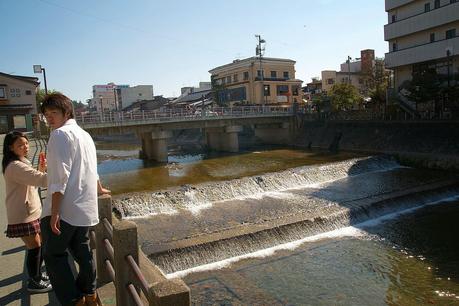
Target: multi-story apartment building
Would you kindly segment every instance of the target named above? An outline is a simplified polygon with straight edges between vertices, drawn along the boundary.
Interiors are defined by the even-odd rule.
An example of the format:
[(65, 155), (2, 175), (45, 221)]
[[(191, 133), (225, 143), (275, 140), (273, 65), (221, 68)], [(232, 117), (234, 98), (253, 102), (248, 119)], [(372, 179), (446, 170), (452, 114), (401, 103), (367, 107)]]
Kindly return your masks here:
[(122, 87), (129, 87), (129, 85), (117, 85), (113, 83), (109, 83), (106, 85), (94, 85), (92, 90), (93, 92), (93, 97), (89, 102), (89, 106), (94, 109), (98, 112), (111, 111), (119, 110), (120, 108), (117, 90)]
[(398, 89), (403, 82), (412, 79), (412, 74), (427, 68), (434, 68), (438, 74), (449, 77), (459, 72), (459, 1), (455, 0), (385, 0), (385, 7), (388, 17), (388, 23), (384, 28), (384, 36), (389, 45), (389, 51), (385, 56), (386, 67), (394, 71), (394, 88)]
[(93, 85), (93, 98), (89, 100), (90, 107), (97, 110), (98, 112), (103, 111), (116, 111), (121, 110), (129, 106), (133, 103), (142, 100), (149, 100), (153, 99), (153, 85), (140, 85), (132, 87), (129, 85), (117, 85), (113, 83), (109, 83), (106, 85)]
[(219, 103), (228, 105), (241, 104), (249, 104), (272, 105), (289, 104), (302, 101), (302, 94), (301, 87), (302, 81), (295, 78), (295, 61), (289, 59), (271, 58), (263, 57), (260, 64), (260, 58), (252, 57), (241, 60), (236, 60), (229, 64), (217, 67), (209, 71), (211, 74), (212, 86), (217, 95), (217, 99)]
[(0, 133), (5, 133), (11, 130), (29, 131), (33, 129), (32, 119), (32, 115), (37, 113), (37, 106), (36, 95), (40, 83), (36, 77), (20, 76), (3, 73), (0, 72)]
[(330, 70), (325, 70), (321, 72), (322, 82), (322, 90), (327, 92), (336, 84), (347, 83), (353, 85), (363, 94), (367, 94), (366, 78), (375, 73), (376, 65), (374, 50), (371, 49), (361, 50), (360, 58), (353, 60), (349, 59), (340, 65), (340, 71)]

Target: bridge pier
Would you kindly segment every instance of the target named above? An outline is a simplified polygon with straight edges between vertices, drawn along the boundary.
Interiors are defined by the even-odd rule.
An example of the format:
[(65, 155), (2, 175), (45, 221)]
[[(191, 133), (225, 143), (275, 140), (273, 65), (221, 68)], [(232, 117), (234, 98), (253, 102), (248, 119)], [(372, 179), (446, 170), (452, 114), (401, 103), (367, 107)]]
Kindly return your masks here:
[(168, 162), (168, 145), (167, 140), (172, 137), (172, 132), (168, 130), (164, 130), (162, 131), (155, 131), (143, 133), (140, 135), (142, 143), (142, 149), (140, 157), (144, 159), (153, 160), (160, 162)]
[(290, 127), (290, 123), (286, 122), (281, 123), (271, 124), (256, 124), (254, 129), (255, 131), (255, 136), (261, 140), (265, 144), (289, 144), (292, 137), (292, 133)]
[(208, 148), (212, 150), (218, 151), (233, 152), (239, 152), (239, 148), (238, 133), (242, 131), (242, 126), (227, 126), (223, 128), (210, 128), (205, 131), (206, 135), (206, 139)]

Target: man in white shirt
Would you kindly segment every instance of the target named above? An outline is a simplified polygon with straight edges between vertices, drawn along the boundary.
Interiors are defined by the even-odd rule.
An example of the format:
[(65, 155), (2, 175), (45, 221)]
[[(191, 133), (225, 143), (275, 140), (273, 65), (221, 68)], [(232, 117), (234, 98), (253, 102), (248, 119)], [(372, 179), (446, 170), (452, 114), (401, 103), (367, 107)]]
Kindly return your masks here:
[[(44, 249), (44, 258), (49, 276), (57, 297), (62, 305), (95, 305), (96, 275), (92, 252), (89, 246), (89, 227), (99, 223), (97, 201), (98, 193), (108, 193), (109, 191), (103, 188), (98, 179), (96, 149), (93, 141), (90, 135), (78, 126), (74, 119), (73, 105), (69, 98), (59, 93), (55, 93), (46, 96), (42, 105), (41, 110), (53, 130), (50, 135), (48, 146), (47, 166), (48, 174), (48, 195), (43, 206), (41, 224)], [(79, 266), (79, 272), (76, 280), (69, 264), (67, 250), (71, 252)]]

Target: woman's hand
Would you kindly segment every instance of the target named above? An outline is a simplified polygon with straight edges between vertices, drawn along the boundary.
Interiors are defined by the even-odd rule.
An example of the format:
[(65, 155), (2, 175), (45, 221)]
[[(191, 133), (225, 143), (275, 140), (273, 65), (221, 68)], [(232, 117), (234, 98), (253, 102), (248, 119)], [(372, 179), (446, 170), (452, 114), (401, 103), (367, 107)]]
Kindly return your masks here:
[(39, 156), (38, 171), (42, 172), (46, 172), (47, 166), (46, 156), (44, 152), (40, 152)]

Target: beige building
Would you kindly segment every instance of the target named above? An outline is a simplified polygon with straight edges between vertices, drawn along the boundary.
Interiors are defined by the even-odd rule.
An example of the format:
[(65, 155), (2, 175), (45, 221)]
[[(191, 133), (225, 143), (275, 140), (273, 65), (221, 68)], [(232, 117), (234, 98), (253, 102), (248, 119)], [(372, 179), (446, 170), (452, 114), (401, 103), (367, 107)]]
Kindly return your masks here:
[(114, 111), (119, 109), (119, 102), (117, 98), (117, 91), (118, 85), (113, 83), (109, 83), (106, 85), (93, 85), (93, 98), (89, 102), (89, 106), (99, 112)]
[(375, 72), (375, 52), (371, 49), (361, 50), (360, 58), (353, 60), (350, 59), (340, 65), (340, 71), (330, 70), (325, 70), (321, 72), (322, 84), (322, 90), (326, 92), (330, 91), (334, 84), (348, 83), (355, 86), (361, 94), (366, 94), (366, 85), (365, 81), (367, 77)]
[(37, 114), (37, 108), (36, 95), (40, 83), (36, 77), (19, 76), (3, 73), (0, 72), (0, 133), (5, 133), (12, 130), (29, 131), (33, 130), (32, 121), (32, 114)]
[(300, 103), (302, 100), (302, 94), (301, 87), (302, 81), (295, 78), (295, 61), (289, 59), (271, 58), (262, 58), (261, 65), (258, 57), (252, 57), (241, 60), (236, 60), (229, 64), (223, 65), (210, 70), (213, 89), (217, 92), (217, 99), (219, 103), (223, 105), (246, 104), (275, 105), (288, 105), (296, 102)]
[(384, 36), (389, 45), (389, 51), (385, 56), (386, 67), (394, 70), (394, 88), (398, 89), (404, 81), (411, 80), (413, 72), (420, 71), (425, 68), (435, 68), (438, 73), (449, 77), (459, 72), (459, 39), (458, 35), (459, 23), (459, 1), (455, 0), (385, 0), (385, 9), (388, 15), (388, 23), (384, 28)]

